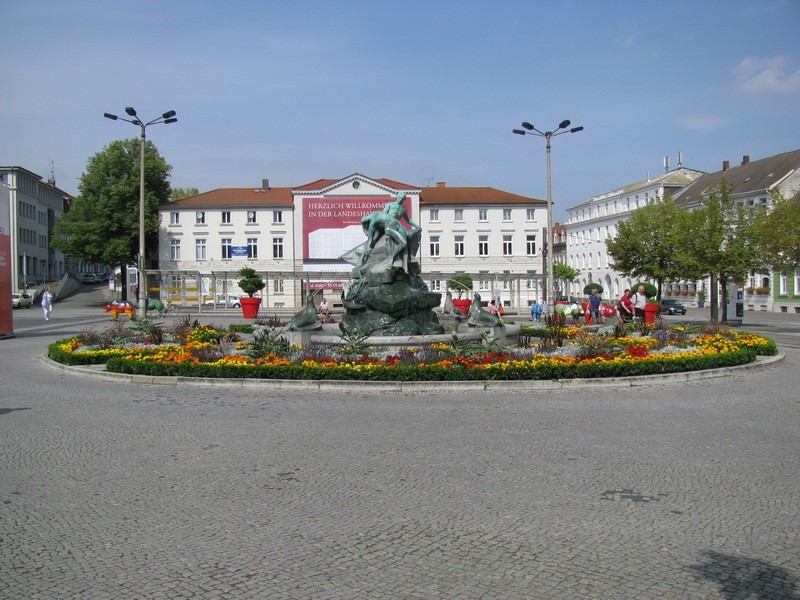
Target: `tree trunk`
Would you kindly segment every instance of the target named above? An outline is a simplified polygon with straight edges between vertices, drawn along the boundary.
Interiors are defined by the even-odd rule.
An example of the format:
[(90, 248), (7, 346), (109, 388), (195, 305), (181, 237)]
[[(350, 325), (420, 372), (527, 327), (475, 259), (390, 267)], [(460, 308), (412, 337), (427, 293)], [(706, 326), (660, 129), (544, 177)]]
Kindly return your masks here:
[(718, 322), (719, 315), (718, 296), (718, 292), (717, 279), (716, 275), (712, 274), (710, 276), (710, 288), (709, 292), (710, 310), (710, 318), (712, 322)]
[(727, 303), (728, 295), (727, 280), (723, 278), (720, 282), (721, 292), (721, 307), (722, 315), (718, 322), (723, 323), (727, 323), (727, 309), (728, 301)]
[(120, 266), (121, 292), (121, 301), (127, 301), (128, 297), (128, 292), (127, 285), (128, 281), (127, 266), (124, 262)]

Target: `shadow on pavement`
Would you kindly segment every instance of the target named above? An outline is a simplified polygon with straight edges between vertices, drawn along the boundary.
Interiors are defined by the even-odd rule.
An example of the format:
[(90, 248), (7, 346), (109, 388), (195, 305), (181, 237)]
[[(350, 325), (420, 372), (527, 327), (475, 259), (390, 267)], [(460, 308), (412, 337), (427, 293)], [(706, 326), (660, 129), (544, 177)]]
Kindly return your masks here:
[(706, 562), (690, 566), (698, 573), (698, 577), (717, 583), (723, 597), (729, 600), (743, 600), (747, 598), (771, 598), (800, 599), (799, 587), (800, 581), (787, 571), (761, 560), (738, 555), (729, 555), (709, 550), (702, 552)]

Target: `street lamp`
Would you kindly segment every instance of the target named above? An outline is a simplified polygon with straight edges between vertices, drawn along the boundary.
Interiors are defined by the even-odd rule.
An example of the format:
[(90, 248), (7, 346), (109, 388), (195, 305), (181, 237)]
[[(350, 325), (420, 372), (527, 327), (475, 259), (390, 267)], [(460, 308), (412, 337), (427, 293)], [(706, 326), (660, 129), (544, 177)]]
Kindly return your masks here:
[(121, 120), (141, 127), (140, 148), (140, 187), (139, 210), (139, 258), (137, 262), (138, 276), (138, 298), (137, 315), (138, 319), (144, 319), (147, 307), (146, 292), (145, 259), (145, 158), (146, 128), (151, 125), (160, 123), (169, 124), (178, 121), (174, 109), (164, 113), (159, 117), (145, 123), (139, 119), (134, 108), (126, 107), (125, 112), (133, 119), (129, 119), (105, 112), (104, 117), (113, 120)]
[(523, 129), (514, 129), (512, 133), (520, 135), (533, 135), (546, 138), (547, 171), (547, 233), (545, 239), (546, 248), (549, 254), (546, 261), (546, 287), (544, 296), (544, 300), (548, 302), (550, 301), (549, 295), (553, 289), (553, 264), (552, 241), (553, 237), (551, 175), (551, 138), (560, 135), (567, 133), (574, 133), (584, 130), (583, 126), (575, 127), (568, 129), (571, 123), (569, 120), (563, 120), (554, 131), (550, 131), (542, 132), (531, 124), (527, 122), (522, 123)]

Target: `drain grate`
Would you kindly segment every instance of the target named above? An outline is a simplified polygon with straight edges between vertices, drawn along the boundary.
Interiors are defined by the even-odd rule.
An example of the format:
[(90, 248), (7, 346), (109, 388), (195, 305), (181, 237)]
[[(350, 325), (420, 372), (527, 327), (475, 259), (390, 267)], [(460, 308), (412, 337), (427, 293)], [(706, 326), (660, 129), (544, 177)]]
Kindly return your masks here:
[(659, 493), (655, 495), (651, 494), (645, 494), (634, 489), (630, 488), (616, 488), (618, 489), (608, 490), (601, 494), (601, 499), (613, 501), (645, 502), (658, 501), (669, 494), (666, 493)]

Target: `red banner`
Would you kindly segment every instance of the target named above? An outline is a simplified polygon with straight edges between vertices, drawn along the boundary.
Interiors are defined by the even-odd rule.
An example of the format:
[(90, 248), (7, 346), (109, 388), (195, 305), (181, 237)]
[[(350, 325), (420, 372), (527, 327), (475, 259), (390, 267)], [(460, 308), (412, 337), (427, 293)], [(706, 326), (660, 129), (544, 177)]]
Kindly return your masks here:
[(13, 335), (13, 319), (11, 297), (13, 292), (12, 283), (14, 278), (11, 267), (11, 261), (10, 214), (9, 210), (10, 198), (10, 189), (0, 184), (0, 335)]
[(387, 203), (394, 201), (394, 197), (385, 197), (355, 196), (357, 197), (313, 198), (305, 198), (303, 202), (303, 260), (326, 260), (337, 259), (343, 254), (366, 240), (361, 224), (362, 217), (383, 209)]

